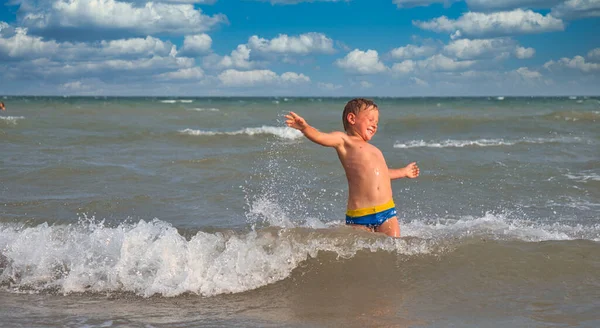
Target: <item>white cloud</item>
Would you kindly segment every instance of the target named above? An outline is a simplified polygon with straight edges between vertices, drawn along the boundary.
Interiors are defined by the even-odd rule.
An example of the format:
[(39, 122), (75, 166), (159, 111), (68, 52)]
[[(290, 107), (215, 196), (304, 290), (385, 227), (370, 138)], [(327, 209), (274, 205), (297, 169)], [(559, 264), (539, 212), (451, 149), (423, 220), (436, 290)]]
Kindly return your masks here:
[(384, 72), (389, 69), (380, 61), (378, 56), (378, 52), (374, 50), (367, 50), (366, 52), (356, 49), (346, 55), (344, 58), (336, 60), (335, 64), (339, 67), (344, 69), (349, 72), (353, 73), (364, 74), (375, 74)]
[(81, 29), (92, 28), (96, 31), (101, 30), (113, 30), (128, 31), (132, 33), (145, 35), (158, 33), (175, 34), (197, 34), (208, 30), (218, 24), (227, 22), (227, 18), (221, 14), (212, 16), (203, 15), (200, 9), (196, 9), (190, 4), (171, 4), (148, 2), (139, 7), (131, 3), (112, 0), (52, 0), (54, 1), (35, 7), (22, 5), (20, 10), (23, 15), (21, 22), (24, 26), (35, 30), (58, 29)]
[(494, 38), (492, 39), (460, 39), (452, 41), (442, 49), (446, 55), (460, 59), (478, 59), (485, 58), (506, 59), (512, 54), (521, 59), (530, 58), (535, 54), (535, 50), (532, 48), (526, 48), (518, 46), (517, 42), (509, 38)]
[(191, 67), (189, 68), (179, 69), (179, 70), (172, 72), (163, 73), (158, 75), (157, 78), (165, 80), (198, 80), (204, 78), (204, 73), (202, 69), (198, 67)]
[(391, 51), (390, 54), (394, 59), (410, 59), (414, 58), (431, 56), (436, 52), (437, 48), (433, 46), (426, 45), (422, 46), (411, 45), (407, 45), (407, 46), (396, 48)]
[(430, 84), (425, 81), (416, 77), (411, 77), (410, 80), (415, 84), (418, 86), (424, 87), (428, 87), (429, 85)]
[(18, 28), (13, 30), (5, 22), (0, 29), (0, 58), (4, 57), (13, 58), (34, 58), (46, 55), (47, 56), (56, 53), (60, 46), (56, 41), (43, 41), (41, 37), (29, 36), (26, 29)]
[(156, 2), (178, 3), (189, 3), (208, 4), (213, 4), (218, 0), (160, 0)]
[(112, 59), (129, 59), (142, 57), (146, 58), (154, 56), (169, 56), (174, 50), (173, 44), (150, 36), (143, 38), (136, 38), (86, 43), (57, 42), (53, 40), (45, 41), (40, 37), (28, 35), (27, 29), (19, 28), (14, 29), (4, 28), (0, 30), (0, 57), (6, 57), (14, 59), (32, 59), (42, 57), (60, 61), (69, 61), (73, 62), (94, 60), (101, 61)]
[(600, 61), (600, 48), (596, 48), (594, 49), (589, 51), (587, 55), (588, 59), (592, 60), (593, 61)]
[(308, 77), (302, 74), (298, 74), (293, 72), (287, 72), (279, 76), (274, 72), (270, 70), (262, 70), (240, 71), (232, 69), (228, 69), (217, 76), (224, 86), (241, 87), (250, 87), (258, 85), (269, 85), (285, 83), (293, 84), (304, 83), (311, 81)]
[(68, 82), (61, 85), (60, 84), (60, 88), (61, 88), (68, 91), (79, 91), (88, 90), (91, 88), (90, 87), (86, 85), (81, 81), (71, 81), (73, 82)]
[(365, 81), (360, 81), (359, 86), (360, 84), (361, 88), (368, 89), (373, 87), (373, 84), (371, 82)]
[(541, 73), (537, 71), (533, 71), (526, 67), (521, 67), (515, 71), (518, 75), (524, 79), (538, 79), (542, 78), (542, 74)]
[(444, 47), (444, 53), (451, 56), (461, 59), (472, 59), (490, 57), (494, 57), (506, 52), (512, 51), (516, 46), (516, 42), (509, 38), (495, 38), (493, 39), (462, 39), (454, 40)]
[(551, 14), (557, 17), (568, 19), (573, 19), (589, 17), (600, 17), (600, 0), (569, 0), (565, 2), (558, 5), (552, 9)]
[(107, 41), (103, 41), (100, 43), (101, 47), (102, 56), (122, 56), (126, 55), (145, 56), (156, 55), (161, 56), (165, 56), (169, 55), (173, 46), (170, 42), (165, 42), (159, 39), (149, 36), (145, 38), (138, 38), (126, 39)]
[(545, 63), (543, 67), (550, 71), (554, 71), (561, 70), (566, 68), (578, 71), (585, 73), (589, 73), (593, 72), (600, 71), (600, 63), (594, 63), (586, 62), (585, 58), (581, 56), (576, 56), (572, 58), (562, 58), (556, 62), (552, 60)]
[(519, 8), (549, 8), (565, 0), (466, 0), (469, 8), (478, 11), (506, 10), (514, 9)]
[(515, 56), (520, 59), (527, 59), (533, 57), (535, 54), (535, 49), (532, 48), (518, 47), (515, 50)]
[(323, 34), (314, 32), (302, 34), (296, 37), (294, 36), (289, 36), (285, 34), (281, 34), (276, 38), (269, 40), (259, 37), (255, 35), (249, 38), (248, 43), (248, 47), (251, 49), (261, 53), (287, 54), (298, 55), (306, 55), (312, 53), (317, 53), (330, 54), (335, 52), (332, 39)]
[(218, 64), (218, 68), (233, 68), (248, 69), (253, 67), (253, 63), (249, 61), (250, 55), (251, 50), (245, 45), (238, 45), (237, 49), (232, 51), (230, 56), (224, 56)]
[(285, 82), (294, 83), (305, 83), (310, 82), (310, 78), (309, 78), (303, 74), (293, 73), (295, 72), (284, 72), (280, 77), (281, 81)]
[(417, 68), (417, 64), (415, 61), (411, 60), (405, 60), (405, 61), (398, 63), (394, 64), (391, 69), (393, 73), (395, 73), (403, 75), (408, 74), (412, 72)]
[(210, 50), (212, 43), (212, 39), (209, 35), (202, 33), (204, 34), (190, 35), (185, 36), (183, 44), (181, 51), (181, 55), (192, 56), (192, 57), (208, 53)]
[(417, 64), (419, 68), (424, 70), (436, 72), (447, 72), (465, 70), (471, 67), (476, 64), (476, 61), (471, 60), (459, 61), (449, 58), (441, 54), (437, 54), (433, 56), (424, 60), (418, 61)]
[(278, 4), (285, 5), (292, 5), (304, 2), (333, 2), (350, 1), (348, 0), (254, 0), (256, 1), (265, 2), (269, 2), (274, 5)]
[(452, 3), (457, 1), (459, 0), (393, 0), (392, 2), (397, 5), (398, 8), (408, 8), (422, 6), (428, 6), (434, 3), (442, 3), (446, 5), (447, 6)]
[(334, 83), (329, 83), (319, 82), (317, 85), (319, 88), (331, 91), (338, 90), (342, 88), (342, 85), (332, 84)]
[(544, 15), (528, 10), (517, 9), (512, 11), (488, 13), (468, 12), (456, 20), (448, 19), (445, 15), (426, 22), (413, 21), (413, 24), (423, 29), (438, 32), (458, 33), (457, 35), (463, 37), (467, 37), (471, 36), (475, 37), (496, 36), (522, 34), (539, 33), (564, 30), (564, 24), (561, 20), (549, 15)]

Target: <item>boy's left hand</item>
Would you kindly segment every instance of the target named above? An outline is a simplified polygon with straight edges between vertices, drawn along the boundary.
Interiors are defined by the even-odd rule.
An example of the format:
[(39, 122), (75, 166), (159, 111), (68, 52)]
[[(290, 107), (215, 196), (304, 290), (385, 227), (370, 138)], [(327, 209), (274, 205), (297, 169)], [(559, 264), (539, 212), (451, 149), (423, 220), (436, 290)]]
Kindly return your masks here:
[(418, 177), (420, 172), (419, 168), (416, 163), (417, 162), (412, 162), (405, 167), (406, 177), (410, 178), (414, 178)]

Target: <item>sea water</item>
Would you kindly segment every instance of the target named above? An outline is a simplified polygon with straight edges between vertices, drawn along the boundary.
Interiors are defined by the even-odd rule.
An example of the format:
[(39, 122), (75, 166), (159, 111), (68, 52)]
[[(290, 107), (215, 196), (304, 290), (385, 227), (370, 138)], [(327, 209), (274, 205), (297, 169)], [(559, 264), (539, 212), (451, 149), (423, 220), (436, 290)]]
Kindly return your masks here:
[(414, 327), (600, 326), (600, 97), (507, 98), (375, 98), (380, 110), (379, 130), (371, 142), (382, 150), (389, 167), (402, 167), (415, 160), (422, 171), (419, 179), (400, 179), (392, 182), (403, 238), (397, 239), (356, 230), (343, 225), (348, 186), (334, 149), (318, 146), (284, 125), (284, 115), (293, 110), (321, 131), (342, 130), (341, 115), (347, 98), (219, 98), (3, 97), (8, 109), (0, 115), (0, 327), (186, 327), (190, 326), (243, 327), (387, 326)]

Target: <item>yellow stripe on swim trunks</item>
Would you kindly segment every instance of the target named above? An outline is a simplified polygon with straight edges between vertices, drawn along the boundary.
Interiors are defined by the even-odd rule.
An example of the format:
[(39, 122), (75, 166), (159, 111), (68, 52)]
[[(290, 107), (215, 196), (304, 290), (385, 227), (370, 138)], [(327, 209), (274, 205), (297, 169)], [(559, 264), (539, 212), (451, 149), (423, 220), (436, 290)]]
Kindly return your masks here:
[(369, 215), (381, 212), (389, 209), (395, 207), (394, 201), (390, 199), (390, 201), (382, 205), (364, 208), (361, 209), (347, 210), (346, 215), (352, 217), (359, 217), (367, 215)]

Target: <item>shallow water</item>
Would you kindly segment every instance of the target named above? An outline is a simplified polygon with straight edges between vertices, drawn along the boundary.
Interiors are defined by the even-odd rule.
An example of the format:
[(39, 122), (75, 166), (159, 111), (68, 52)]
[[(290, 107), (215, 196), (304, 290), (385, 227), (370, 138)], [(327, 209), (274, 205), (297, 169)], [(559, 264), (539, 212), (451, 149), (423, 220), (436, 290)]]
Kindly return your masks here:
[(398, 167), (417, 160), (422, 172), (419, 179), (393, 181), (403, 238), (395, 240), (383, 236), (355, 231), (343, 225), (347, 184), (334, 150), (314, 145), (283, 124), (283, 115), (292, 110), (304, 116), (310, 124), (324, 131), (341, 130), (341, 112), (347, 98), (88, 98), (6, 97), (7, 111), (0, 114), (0, 317), (5, 326), (49, 327), (144, 326), (279, 326), (300, 327), (327, 326), (407, 326), (442, 327), (568, 326), (597, 327), (600, 323), (600, 222), (600, 98), (436, 98), (374, 99), (380, 107), (380, 129), (372, 142), (382, 150), (390, 167)]

